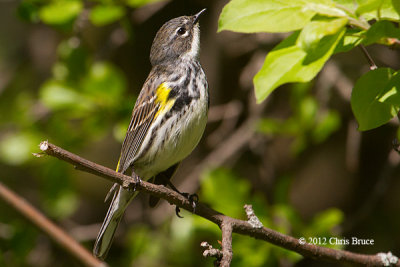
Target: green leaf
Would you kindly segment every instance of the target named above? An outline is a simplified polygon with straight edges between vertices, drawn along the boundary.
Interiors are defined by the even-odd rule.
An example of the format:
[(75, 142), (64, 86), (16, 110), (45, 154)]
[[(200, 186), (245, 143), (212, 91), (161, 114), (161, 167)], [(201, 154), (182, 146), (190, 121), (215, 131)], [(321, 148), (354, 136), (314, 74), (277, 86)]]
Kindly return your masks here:
[(328, 16), (345, 16), (345, 13), (335, 7), (333, 2), (328, 0), (316, 1), (318, 0), (293, 0), (289, 1), (267, 0), (232, 0), (224, 7), (220, 15), (218, 31), (227, 30), (250, 33), (255, 32), (285, 32), (297, 30), (303, 28), (311, 19), (315, 14), (319, 13)]
[(376, 12), (382, 6), (383, 2), (383, 0), (367, 0), (362, 3), (361, 3), (356, 10), (356, 15), (360, 15), (369, 12), (374, 11)]
[[(368, 11), (369, 8), (366, 10), (364, 10), (362, 15), (364, 19), (368, 20), (372, 20), (374, 19), (379, 20), (388, 19), (386, 20), (399, 21), (400, 17), (394, 6), (393, 4), (392, 6), (392, 0), (378, 0), (380, 1), (381, 1), (381, 5), (375, 9), (370, 8), (373, 10)], [(370, 2), (370, 1), (373, 2), (373, 5), (376, 5), (375, 1), (379, 1), (377, 0), (373, 1), (374, 0), (357, 0), (360, 6)], [(395, 0), (393, 1), (397, 1), (399, 0)]]
[(365, 39), (363, 40), (363, 44), (368, 45), (375, 43), (379, 43), (388, 45), (390, 44), (388, 38), (393, 38), (400, 39), (400, 29), (394, 26), (392, 22), (386, 21), (382, 20), (384, 21), (379, 21), (372, 25), (365, 35)]
[(361, 77), (356, 83), (351, 96), (351, 107), (359, 125), (359, 130), (363, 131), (378, 127), (386, 123), (398, 113), (400, 109), (400, 75), (389, 68), (379, 68), (369, 72)]
[(49, 4), (41, 8), (39, 14), (40, 19), (45, 23), (51, 25), (61, 25), (69, 23), (75, 19), (79, 14), (82, 10), (83, 6), (82, 2), (73, 0), (70, 1), (64, 0), (60, 1), (56, 1)]
[(123, 6), (111, 5), (97, 5), (97, 6), (93, 8), (90, 12), (89, 18), (92, 24), (96, 26), (103, 26), (117, 21), (122, 18), (125, 14), (125, 10)]
[(344, 34), (344, 29), (335, 34), (326, 36), (320, 41), (321, 46), (311, 53), (307, 53), (299, 46), (297, 41), (299, 33), (297, 32), (293, 34), (283, 41), (270, 52), (266, 58), (263, 66), (254, 78), (255, 91), (257, 100), (257, 102), (261, 102), (275, 89), (279, 86), (285, 83), (298, 82), (308, 82), (316, 76), (333, 52), (338, 42)]
[(398, 0), (392, 0), (392, 5), (395, 10), (398, 14), (399, 16), (400, 14), (400, 1)]
[[(391, 20), (395, 22), (397, 22), (400, 20), (400, 16), (398, 12), (399, 11), (395, 9), (395, 5), (393, 5), (391, 0), (383, 0), (383, 3), (380, 12), (381, 12), (380, 17), (382, 19), (386, 19)], [(395, 0), (397, 1), (399, 0)]]
[(314, 10), (317, 14), (328, 17), (348, 17), (345, 10), (340, 9), (342, 8), (337, 8), (335, 3), (333, 2), (335, 1), (327, 0), (322, 1), (314, 0), (305, 0), (305, 2), (307, 2), (306, 8), (311, 9), (309, 10)]
[(347, 18), (337, 18), (339, 19), (327, 20), (320, 20), (312, 21), (305, 26), (301, 32), (299, 37), (298, 42), (300, 46), (305, 52), (310, 53), (314, 53), (321, 48), (321, 40), (326, 36), (335, 34), (342, 30), (345, 26), (347, 22)]
[(345, 34), (339, 42), (335, 49), (334, 53), (346, 52), (352, 49), (360, 44), (363, 40), (361, 36), (361, 35), (366, 32), (356, 29), (352, 28), (347, 28)]
[(338, 6), (344, 7), (346, 9), (353, 13), (354, 13), (358, 5), (357, 4), (355, 0), (333, 0), (334, 3)]

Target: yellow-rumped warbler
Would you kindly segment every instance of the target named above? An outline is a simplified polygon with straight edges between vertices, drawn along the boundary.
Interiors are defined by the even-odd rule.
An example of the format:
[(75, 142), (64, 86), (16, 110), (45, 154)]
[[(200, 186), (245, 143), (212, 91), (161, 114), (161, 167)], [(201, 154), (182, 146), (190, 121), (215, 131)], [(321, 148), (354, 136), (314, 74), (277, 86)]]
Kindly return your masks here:
[[(173, 174), (181, 161), (191, 153), (198, 143), (206, 126), (209, 102), (207, 79), (199, 62), (199, 44), (200, 34), (198, 22), (199, 16), (206, 10), (204, 9), (195, 15), (175, 18), (165, 23), (158, 31), (151, 47), (150, 58), (152, 69), (142, 88), (133, 110), (131, 119), (122, 148), (117, 168), (118, 172), (125, 173), (130, 166), (134, 174), (145, 180), (155, 177), (154, 183), (166, 184)], [(110, 191), (114, 193), (113, 199), (95, 243), (93, 251), (95, 256), (104, 259), (111, 245), (117, 227), (128, 204), (136, 196), (137, 192), (129, 191), (115, 184)], [(158, 198), (150, 198), (150, 206), (157, 204)]]

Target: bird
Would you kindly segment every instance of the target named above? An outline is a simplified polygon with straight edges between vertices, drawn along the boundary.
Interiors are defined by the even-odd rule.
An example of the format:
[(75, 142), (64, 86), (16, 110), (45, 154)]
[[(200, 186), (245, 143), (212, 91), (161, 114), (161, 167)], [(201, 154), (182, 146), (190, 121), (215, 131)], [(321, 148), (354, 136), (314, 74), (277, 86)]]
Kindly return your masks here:
[[(153, 179), (153, 183), (167, 185), (181, 162), (192, 152), (199, 142), (204, 132), (207, 121), (209, 106), (209, 90), (206, 76), (199, 62), (200, 36), (199, 19), (205, 8), (194, 15), (174, 18), (163, 24), (156, 34), (151, 47), (150, 54), (151, 71), (144, 83), (134, 106), (131, 119), (122, 147), (116, 171), (125, 174), (128, 169), (132, 170), (132, 177), (137, 181)], [(115, 183), (106, 198), (113, 194), (112, 200), (94, 245), (93, 254), (100, 259), (105, 259), (112, 243), (115, 232), (127, 206), (138, 193), (134, 190), (128, 190)], [(154, 197), (150, 197), (150, 206), (155, 206), (159, 200)]]

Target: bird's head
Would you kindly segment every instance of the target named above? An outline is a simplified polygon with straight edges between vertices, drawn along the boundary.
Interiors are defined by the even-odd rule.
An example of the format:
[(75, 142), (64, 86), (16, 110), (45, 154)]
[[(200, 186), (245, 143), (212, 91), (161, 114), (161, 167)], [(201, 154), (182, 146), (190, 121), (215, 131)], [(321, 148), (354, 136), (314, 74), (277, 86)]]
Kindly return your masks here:
[(167, 22), (160, 28), (155, 37), (151, 48), (150, 59), (152, 65), (167, 64), (172, 63), (180, 58), (189, 60), (197, 58), (199, 53), (200, 32), (198, 23), (200, 15), (206, 10), (204, 9), (192, 16), (183, 16), (172, 19)]

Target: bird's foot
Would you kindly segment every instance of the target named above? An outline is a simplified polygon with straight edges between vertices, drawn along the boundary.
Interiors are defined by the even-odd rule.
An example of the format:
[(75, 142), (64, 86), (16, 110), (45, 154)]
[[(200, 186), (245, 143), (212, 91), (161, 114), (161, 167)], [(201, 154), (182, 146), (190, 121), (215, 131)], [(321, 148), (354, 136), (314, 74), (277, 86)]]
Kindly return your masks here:
[[(199, 198), (197, 194), (192, 194), (180, 192), (171, 182), (170, 180), (167, 180), (166, 183), (170, 188), (187, 199), (190, 203), (193, 209), (192, 213), (193, 212), (194, 214), (199, 200)], [(182, 218), (184, 217), (180, 215), (180, 209), (177, 205), (175, 210), (177, 217)]]
[(134, 182), (133, 186), (129, 187), (128, 190), (134, 192), (136, 192), (138, 186), (140, 186), (142, 182), (142, 180), (139, 176), (135, 175), (132, 176)]
[[(190, 203), (193, 209), (193, 211), (191, 212), (195, 213), (196, 209), (199, 199), (198, 195), (196, 194), (182, 193), (178, 191), (179, 195), (180, 194), (187, 199)], [(184, 217), (180, 215), (180, 209), (177, 205), (176, 208), (176, 213), (177, 217), (182, 218)]]

